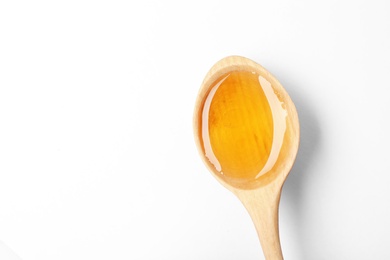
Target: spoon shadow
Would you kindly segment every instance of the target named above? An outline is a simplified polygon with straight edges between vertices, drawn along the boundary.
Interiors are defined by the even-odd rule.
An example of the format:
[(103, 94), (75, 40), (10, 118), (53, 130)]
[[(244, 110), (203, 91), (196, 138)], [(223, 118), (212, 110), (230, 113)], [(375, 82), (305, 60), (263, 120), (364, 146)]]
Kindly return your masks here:
[(294, 88), (294, 82), (293, 78), (283, 74), (282, 77), (278, 76), (282, 82), (286, 82), (288, 87), (287, 91), (291, 97), (296, 107), (298, 113), (300, 124), (300, 144), (295, 163), (284, 185), (283, 190), (282, 200), (285, 200), (294, 226), (292, 231), (295, 237), (295, 242), (301, 259), (306, 260), (314, 259), (316, 254), (308, 247), (307, 238), (310, 228), (307, 220), (308, 216), (305, 204), (305, 199), (307, 195), (305, 187), (308, 187), (315, 176), (312, 167), (314, 161), (318, 159), (321, 145), (321, 131), (320, 124), (313, 108), (303, 94), (298, 91), (293, 91), (300, 88)]
[(15, 252), (14, 252), (6, 245), (0, 240), (0, 259), (3, 260), (20, 260), (22, 259), (18, 256), (17, 256)]

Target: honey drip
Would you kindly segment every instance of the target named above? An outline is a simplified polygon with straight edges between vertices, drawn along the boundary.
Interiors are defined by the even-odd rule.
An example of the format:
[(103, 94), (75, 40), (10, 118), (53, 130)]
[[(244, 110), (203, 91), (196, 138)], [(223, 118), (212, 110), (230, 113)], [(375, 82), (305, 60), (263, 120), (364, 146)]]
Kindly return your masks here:
[(213, 166), (223, 177), (243, 179), (256, 179), (271, 170), (277, 161), (282, 145), (286, 128), (286, 119), (287, 113), (268, 80), (254, 72), (244, 71), (232, 71), (219, 79), (210, 87), (210, 91), (205, 99), (201, 115), (201, 138), (205, 155)]

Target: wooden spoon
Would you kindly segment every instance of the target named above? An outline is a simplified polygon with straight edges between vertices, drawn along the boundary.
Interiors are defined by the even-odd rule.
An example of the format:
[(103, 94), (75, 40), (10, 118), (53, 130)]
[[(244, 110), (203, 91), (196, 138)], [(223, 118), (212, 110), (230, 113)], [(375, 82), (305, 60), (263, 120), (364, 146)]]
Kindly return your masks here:
[(255, 225), (266, 260), (283, 259), (279, 236), (278, 219), (278, 210), (282, 186), (295, 160), (299, 143), (299, 123), (296, 109), (292, 101), (280, 83), (265, 69), (260, 65), (246, 58), (237, 56), (230, 56), (219, 61), (210, 69), (201, 86), (195, 106), (194, 121), (195, 140), (202, 159), (208, 168), (220, 183), (235, 194), (241, 201), (249, 213)]

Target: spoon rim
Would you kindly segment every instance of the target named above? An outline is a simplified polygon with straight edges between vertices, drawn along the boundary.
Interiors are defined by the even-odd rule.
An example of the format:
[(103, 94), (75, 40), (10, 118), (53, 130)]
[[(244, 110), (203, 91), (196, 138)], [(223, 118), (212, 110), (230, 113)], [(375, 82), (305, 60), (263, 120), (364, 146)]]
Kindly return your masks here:
[[(210, 69), (206, 75), (202, 83), (197, 96), (193, 118), (193, 122), (195, 142), (203, 162), (212, 174), (222, 185), (231, 190), (248, 190), (257, 189), (276, 181), (282, 186), (292, 167), (296, 158), (298, 152), (300, 136), (300, 128), (297, 110), (293, 102), (287, 92), (278, 80), (267, 70), (259, 64), (247, 58), (240, 56), (228, 56), (215, 63)], [(288, 122), (286, 132), (288, 131), (291, 137), (288, 141), (289, 146), (283, 148), (288, 150), (286, 156), (281, 159), (278, 157), (277, 162), (273, 167), (281, 160), (283, 160), (282, 164), (278, 166), (278, 172), (275, 168), (255, 179), (242, 179), (238, 182), (236, 178), (230, 178), (226, 176), (222, 176), (215, 168), (204, 154), (204, 147), (200, 136), (201, 130), (201, 116), (203, 109), (205, 100), (215, 82), (223, 76), (234, 71), (248, 71), (257, 73), (270, 81), (272, 87), (277, 94), (282, 97), (282, 100), (288, 112), (286, 119)], [(286, 133), (283, 140), (283, 144), (286, 145)]]

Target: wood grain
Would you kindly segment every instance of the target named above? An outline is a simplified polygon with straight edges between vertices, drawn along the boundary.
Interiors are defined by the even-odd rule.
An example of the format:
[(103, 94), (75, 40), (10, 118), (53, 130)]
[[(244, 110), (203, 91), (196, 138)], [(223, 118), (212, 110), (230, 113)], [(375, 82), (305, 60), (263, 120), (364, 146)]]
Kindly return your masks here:
[[(263, 252), (267, 260), (279, 260), (283, 258), (279, 237), (278, 220), (278, 210), (282, 187), (295, 160), (299, 144), (299, 123), (296, 109), (291, 99), (281, 84), (268, 71), (258, 64), (246, 58), (238, 56), (230, 56), (221, 60), (214, 65), (207, 74), (203, 82), (199, 91), (195, 106), (194, 119), (194, 129), (195, 141), (201, 157), (208, 168), (220, 183), (235, 194), (243, 204), (249, 213), (255, 225), (263, 250)], [(255, 179), (245, 179), (223, 176), (206, 157), (202, 137), (202, 120), (203, 105), (212, 85), (225, 74), (236, 71), (245, 71), (254, 72), (263, 77), (269, 82), (278, 98), (283, 104), (284, 108), (287, 112), (286, 123), (286, 129), (283, 141), (278, 158), (271, 170)]]

